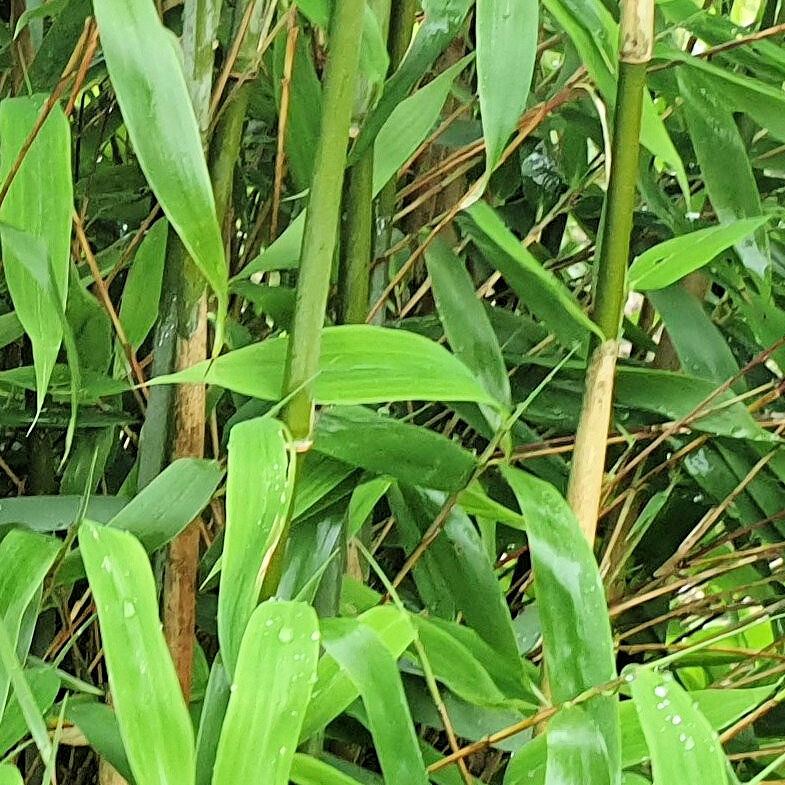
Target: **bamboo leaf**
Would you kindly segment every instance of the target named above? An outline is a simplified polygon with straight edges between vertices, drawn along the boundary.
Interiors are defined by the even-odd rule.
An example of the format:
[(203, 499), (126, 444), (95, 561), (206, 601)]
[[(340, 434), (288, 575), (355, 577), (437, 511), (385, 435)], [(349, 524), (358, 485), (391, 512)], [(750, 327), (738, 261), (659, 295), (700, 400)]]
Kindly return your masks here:
[(0, 785), (23, 785), (24, 781), (20, 772), (15, 766), (7, 763), (0, 764)]
[(587, 334), (592, 332), (598, 334), (598, 328), (583, 311), (564, 285), (541, 265), (510, 231), (496, 212), (486, 202), (476, 202), (467, 212), (471, 219), (467, 226), (468, 233), (492, 266), (499, 270), (527, 308), (543, 321), (559, 340), (568, 345), (584, 340)]
[(694, 706), (691, 696), (672, 679), (650, 670), (641, 668), (635, 671), (630, 687), (637, 712), (651, 755), (654, 785), (667, 785), (674, 782), (700, 783), (710, 782), (722, 785), (726, 782), (726, 760), (716, 733), (707, 720)]
[(455, 491), (462, 488), (475, 465), (474, 456), (454, 442), (435, 432), (375, 413), (363, 406), (324, 408), (318, 415), (315, 433), (315, 448), (318, 452), (380, 474), (385, 472), (405, 482), (415, 483), (424, 487)]
[[(58, 540), (14, 528), (5, 536), (0, 544), (0, 621), (4, 626), (12, 650), (16, 650), (21, 628), (23, 614), (39, 591), (47, 573), (52, 566), (60, 548)], [(0, 717), (5, 709), (10, 684), (8, 671), (4, 668), (0, 675)], [(18, 568), (24, 564), (24, 570)]]
[[(328, 653), (320, 658), (317, 670), (317, 678), (309, 705), (301, 734), (301, 740), (306, 740), (319, 731), (348, 707), (360, 694), (359, 689), (349, 673), (339, 662)], [(399, 658), (413, 640), (414, 632), (411, 622), (407, 616), (391, 606), (378, 606), (370, 609), (359, 617), (359, 621), (370, 629), (389, 651), (394, 660)]]
[(525, 108), (534, 68), (538, 33), (538, 0), (477, 0), (476, 17), (478, 90), (486, 149), (486, 170), (489, 174), (498, 165), (505, 146)]
[(308, 605), (292, 602), (268, 601), (257, 608), (251, 617), (242, 639), (229, 701), (218, 747), (212, 785), (230, 785), (236, 782), (264, 782), (273, 785), (286, 785), (312, 688), (319, 648), (319, 633), (316, 613)]
[(368, 626), (357, 620), (342, 618), (325, 620), (323, 624), (323, 640), (326, 651), (338, 662), (354, 684), (362, 698), (376, 751), (385, 780), (390, 785), (425, 785), (427, 778), (425, 768), (395, 659), (376, 633)]
[(679, 280), (688, 274), (702, 267), (728, 248), (737, 244), (757, 231), (770, 219), (766, 216), (757, 216), (699, 230), (664, 241), (646, 250), (635, 259), (628, 271), (629, 288), (638, 291), (662, 289)]
[(605, 741), (594, 720), (589, 713), (579, 706), (564, 707), (548, 724), (547, 741), (547, 761), (545, 779), (545, 785), (610, 785), (608, 752), (605, 746)]
[(296, 752), (291, 768), (290, 779), (296, 785), (361, 785), (358, 781), (342, 771), (315, 757)]
[[(107, 66), (122, 114), (141, 167), (167, 217), (197, 266), (215, 293), (218, 303), (215, 347), (221, 347), (227, 299), (227, 272), (223, 243), (198, 126), (185, 79), (179, 46), (160, 21), (154, 4), (143, 2), (128, 3), (123, 0), (94, 0), (94, 9)], [(155, 51), (156, 57), (149, 57), (149, 51)]]
[(374, 146), (373, 191), (374, 196), (378, 195), (386, 183), (392, 179), (425, 139), (436, 123), (454, 82), (457, 77), (473, 59), (473, 55), (467, 55), (396, 106), (379, 132)]
[[(40, 282), (31, 271), (23, 250), (11, 235), (10, 227), (0, 227), (5, 278), (19, 319), (32, 343), (36, 380), (37, 406), (40, 411), (62, 340), (61, 315), (64, 311), (68, 282), (73, 194), (71, 175), (71, 141), (69, 124), (61, 108), (55, 105), (27, 153), (0, 208), (0, 220), (40, 241), (51, 264), (51, 289), (47, 270), (47, 287), (42, 290)], [(28, 97), (6, 98), (0, 104), (0, 183), (7, 178), (48, 97), (43, 94)]]
[(506, 407), (511, 405), (510, 385), (500, 346), (485, 309), (475, 294), (475, 287), (461, 259), (454, 255), (445, 240), (438, 238), (426, 250), (426, 261), (440, 318), (452, 351), (478, 377), (489, 394)]
[[(678, 82), (684, 99), (684, 110), (690, 135), (710, 199), (722, 225), (730, 225), (744, 218), (760, 218), (762, 206), (746, 150), (731, 110), (714, 90), (712, 82), (693, 69), (677, 69)], [(760, 228), (754, 237), (743, 236), (734, 244), (745, 265), (761, 277), (769, 267), (768, 245), (765, 233)], [(722, 143), (722, 156), (716, 155), (718, 140)]]
[(262, 585), (271, 554), (281, 534), (292, 501), (294, 461), (290, 460), (286, 436), (281, 422), (268, 418), (258, 418), (235, 425), (229, 437), (226, 501), (226, 520), (218, 610), (218, 632), (223, 661), (229, 674), (233, 674), (246, 626), (259, 601)]
[[(319, 374), (315, 382), (315, 401), (322, 404), (347, 404), (378, 403), (394, 400), (463, 400), (496, 405), (467, 368), (441, 346), (411, 332), (364, 325), (348, 325), (323, 329)], [(214, 384), (240, 393), (265, 400), (280, 399), (287, 342), (286, 338), (278, 338), (251, 345), (228, 353), (212, 361), (203, 362), (181, 372), (153, 379), (152, 384), (193, 383)]]
[(147, 556), (142, 546), (131, 534), (85, 521), (79, 529), (79, 543), (90, 586), (97, 606), (106, 664), (117, 718), (131, 770), (136, 781), (148, 785), (191, 785), (194, 781), (194, 745), (193, 730), (174, 667), (160, 627), (155, 583)]
[[(604, 590), (595, 559), (582, 531), (563, 497), (549, 484), (512, 467), (503, 467), (503, 474), (516, 496), (526, 523), (527, 536), (531, 553), (542, 630), (547, 672), (559, 676), (551, 681), (552, 700), (557, 703), (571, 700), (586, 690), (613, 680), (616, 676), (615, 658)], [(608, 782), (617, 783), (620, 776), (620, 731), (617, 697), (600, 695), (583, 704), (585, 712), (596, 725), (605, 745), (608, 763)]]
[(143, 239), (138, 249), (124, 286), (119, 316), (129, 343), (134, 350), (138, 349), (144, 341), (157, 320), (167, 242), (168, 223), (164, 218), (154, 224)]

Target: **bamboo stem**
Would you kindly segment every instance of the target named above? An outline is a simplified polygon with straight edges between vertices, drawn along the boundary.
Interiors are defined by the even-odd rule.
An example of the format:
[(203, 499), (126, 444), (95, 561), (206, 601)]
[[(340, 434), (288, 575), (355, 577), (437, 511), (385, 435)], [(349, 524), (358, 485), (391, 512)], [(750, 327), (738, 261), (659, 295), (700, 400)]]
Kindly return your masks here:
[(337, 0), (333, 12), (330, 29), (330, 47), (324, 85), (321, 128), (305, 225), (294, 316), (285, 371), (284, 394), (294, 393), (285, 413), (286, 424), (302, 449), (307, 450), (310, 442), (313, 414), (313, 381), (318, 369), (322, 330), (327, 301), (333, 257), (336, 243), (350, 123), (359, 58), (364, 4), (363, 0)]
[(346, 182), (342, 223), (342, 236), (339, 272), (339, 319), (344, 324), (363, 324), (368, 308), (373, 228), (373, 148), (369, 148), (346, 174)]
[[(298, 457), (310, 449), (314, 410), (313, 385), (318, 369), (321, 346), (321, 335), (327, 303), (333, 259), (336, 245), (350, 125), (358, 69), (363, 22), (364, 0), (337, 0), (333, 9), (329, 38), (330, 48), (325, 72), (321, 126), (306, 217), (298, 280), (294, 315), (288, 350), (282, 395), (292, 395), (283, 415), (294, 441)], [(281, 577), (290, 521), (287, 521), (269, 565), (262, 589), (262, 597), (273, 596)]]
[(626, 275), (636, 191), (642, 106), (647, 66), (652, 54), (653, 40), (654, 0), (626, 0), (623, 8), (620, 29), (619, 69), (611, 151), (611, 163), (602, 228), (598, 248), (593, 317), (606, 339), (593, 348), (589, 360), (582, 412), (576, 437), (567, 498), (589, 542), (593, 544), (595, 539), (604, 472), (607, 439), (612, 413), (612, 399), (619, 334), (626, 292)]

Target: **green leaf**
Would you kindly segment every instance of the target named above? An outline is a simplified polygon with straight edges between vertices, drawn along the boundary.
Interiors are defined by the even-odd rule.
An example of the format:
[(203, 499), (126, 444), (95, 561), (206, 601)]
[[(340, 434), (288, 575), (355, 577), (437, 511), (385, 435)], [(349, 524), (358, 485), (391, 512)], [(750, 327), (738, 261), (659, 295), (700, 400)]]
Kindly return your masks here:
[(436, 432), (375, 413), (368, 408), (352, 406), (348, 407), (333, 407), (321, 410), (316, 423), (314, 447), (317, 451), (350, 464), (381, 474), (386, 472), (400, 480), (425, 487), (454, 491), (462, 488), (476, 464), (474, 456), (455, 442)]
[[(32, 271), (23, 248), (8, 227), (0, 227), (5, 278), (19, 319), (32, 343), (36, 377), (37, 405), (39, 413), (62, 340), (62, 320), (67, 294), (73, 197), (71, 174), (71, 140), (69, 124), (61, 108), (56, 105), (41, 128), (25, 157), (0, 208), (0, 220), (40, 241), (44, 248), (43, 258), (49, 260), (51, 275), (47, 269), (45, 289)], [(0, 183), (7, 178), (48, 97), (43, 94), (28, 97), (6, 98), (0, 104)]]
[[(38, 711), (42, 714), (46, 714), (53, 703), (61, 686), (61, 681), (55, 669), (50, 667), (36, 667), (25, 670), (25, 676)], [(4, 755), (20, 741), (28, 732), (28, 727), (17, 696), (13, 692), (7, 704), (0, 723), (0, 755)]]
[[(0, 622), (4, 627), (12, 649), (16, 651), (23, 615), (32, 601), (37, 596), (46, 575), (52, 566), (60, 548), (59, 542), (55, 539), (22, 530), (14, 529), (7, 534), (0, 543)], [(0, 717), (6, 704), (9, 688), (9, 673), (4, 669), (0, 674)]]
[(286, 785), (312, 689), (319, 648), (319, 634), (316, 612), (304, 603), (269, 601), (259, 606), (252, 615), (242, 640), (227, 710), (218, 747), (212, 785), (230, 785), (237, 782)]
[(397, 105), (379, 132), (374, 146), (373, 189), (374, 196), (378, 195), (386, 183), (392, 179), (425, 139), (436, 123), (454, 82), (457, 77), (472, 59), (474, 55), (468, 55), (445, 70), (423, 87)]
[(75, 724), (85, 736), (96, 753), (104, 757), (125, 779), (132, 780), (131, 771), (123, 744), (114, 710), (109, 706), (94, 700), (84, 701), (69, 700), (66, 709), (66, 718)]
[(498, 165), (507, 142), (525, 108), (535, 63), (538, 32), (538, 0), (476, 0), (476, 40), (478, 89), (486, 151), (486, 170), (489, 174)]
[(167, 243), (168, 223), (164, 218), (154, 224), (144, 237), (136, 253), (124, 286), (119, 315), (129, 343), (134, 350), (139, 348), (151, 330), (157, 318)]
[(591, 715), (580, 706), (569, 706), (562, 709), (548, 722), (547, 741), (547, 760), (545, 780), (546, 785), (609, 785), (613, 782), (609, 775), (610, 764), (604, 738)]
[(697, 377), (714, 381), (719, 385), (738, 374), (739, 366), (723, 335), (707, 314), (701, 302), (683, 286), (674, 285), (646, 294), (660, 314), (677, 353), (683, 369), (688, 373)]
[(583, 311), (566, 287), (551, 273), (545, 270), (542, 266), (509, 230), (500, 217), (487, 203), (480, 201), (471, 206), (467, 212), (471, 219), (467, 224), (467, 230), (475, 243), (492, 266), (499, 270), (527, 308), (546, 324), (558, 339), (567, 345), (584, 340), (588, 332), (598, 333), (598, 328)]
[[(695, 70), (679, 68), (676, 73), (684, 101), (683, 106), (689, 132), (711, 202), (721, 223), (729, 226), (743, 218), (759, 218), (762, 212), (762, 205), (745, 146), (730, 107), (714, 89), (712, 82)], [(769, 265), (768, 243), (764, 232), (760, 229), (754, 237), (747, 237), (748, 232), (734, 244), (745, 265), (760, 276), (764, 275)]]
[(426, 250), (426, 262), (439, 315), (452, 351), (479, 379), (489, 394), (507, 408), (511, 405), (510, 385), (500, 346), (485, 309), (475, 293), (475, 286), (461, 259), (456, 256), (443, 238), (437, 238)]
[(426, 0), (421, 3), (426, 18), (420, 25), (401, 65), (387, 81), (380, 99), (365, 121), (349, 157), (349, 165), (353, 164), (375, 141), (380, 131), (396, 108), (404, 101), (412, 88), (421, 80), (424, 73), (428, 72), (437, 58), (455, 38), (474, 0)]
[(69, 0), (47, 0), (49, 1), (37, 6), (29, 6), (18, 18), (14, 31), (14, 39), (18, 38), (19, 34), (27, 27), (30, 22), (36, 19), (55, 17), (65, 8)]
[[(317, 678), (301, 734), (301, 741), (309, 738), (324, 727), (347, 708), (360, 694), (359, 689), (347, 671), (328, 653), (320, 658), (317, 670)], [(370, 628), (389, 651), (394, 660), (400, 657), (413, 640), (414, 632), (410, 619), (396, 608), (388, 605), (371, 608), (359, 617), (359, 621)]]
[[(594, 556), (572, 512), (563, 498), (551, 485), (512, 467), (503, 467), (502, 472), (516, 496), (525, 520), (534, 574), (547, 672), (553, 675), (550, 682), (553, 702), (560, 703), (570, 700), (588, 689), (609, 682), (616, 677), (614, 650), (603, 586)], [(620, 733), (617, 697), (600, 695), (583, 704), (585, 711), (594, 722), (605, 743), (609, 768), (609, 783), (618, 782), (620, 769)]]
[(128, 3), (123, 0), (94, 0), (93, 4), (106, 64), (122, 114), (141, 167), (164, 212), (197, 266), (215, 293), (218, 301), (215, 347), (221, 347), (227, 300), (227, 271), (221, 230), (218, 224), (212, 188), (196, 119), (187, 86), (177, 42), (160, 21), (154, 4), (143, 2)]
[(748, 236), (753, 234), (770, 220), (768, 216), (757, 216), (699, 230), (667, 240), (648, 249), (638, 256), (629, 268), (628, 274), (629, 288), (637, 291), (656, 290), (666, 287), (692, 272), (702, 267), (731, 246), (737, 245)]
[(283, 232), (265, 249), (245, 266), (231, 281), (238, 281), (245, 280), (254, 274), (278, 270), (296, 269), (298, 268), (304, 230), (306, 210), (303, 210), (291, 221)]
[(425, 785), (428, 779), (395, 658), (373, 630), (360, 621), (346, 618), (327, 619), (323, 623), (323, 642), (326, 650), (340, 665), (354, 684), (362, 698), (377, 756), (387, 785)]
[(229, 674), (233, 674), (246, 626), (259, 600), (267, 565), (284, 527), (291, 503), (294, 480), (294, 461), (290, 458), (286, 435), (280, 422), (270, 418), (255, 418), (232, 427), (229, 440), (226, 500), (226, 520), (220, 589), (218, 601), (218, 633), (223, 661)]
[[(494, 405), (494, 401), (482, 388), (468, 369), (441, 346), (411, 332), (366, 325), (348, 325), (323, 329), (319, 374), (315, 382), (315, 401), (321, 404), (346, 404), (379, 403), (395, 400), (436, 400), (447, 401), (466, 400)], [(151, 384), (204, 383), (217, 385), (245, 395), (266, 400), (280, 399), (288, 338), (276, 338), (235, 350), (214, 360), (199, 363), (179, 373), (154, 378)]]
[(650, 670), (642, 668), (635, 671), (630, 687), (636, 710), (650, 751), (655, 785), (669, 785), (674, 782), (697, 783), (710, 782), (719, 785), (726, 783), (726, 759), (716, 733), (707, 720), (694, 706), (692, 697), (672, 679)]
[(340, 770), (317, 758), (300, 753), (296, 753), (292, 762), (290, 778), (295, 785), (362, 785), (357, 780)]
[(23, 785), (24, 781), (18, 768), (8, 763), (2, 763), (0, 766), (0, 785)]
[(191, 785), (194, 781), (194, 745), (193, 730), (174, 667), (159, 622), (156, 586), (147, 556), (141, 544), (131, 534), (85, 521), (79, 529), (79, 542), (89, 582), (97, 607), (104, 653), (115, 710), (130, 767), (136, 781), (148, 785)]
[(196, 743), (196, 785), (210, 785), (222, 726), (231, 693), (231, 680), (218, 654), (211, 667), (200, 717)]

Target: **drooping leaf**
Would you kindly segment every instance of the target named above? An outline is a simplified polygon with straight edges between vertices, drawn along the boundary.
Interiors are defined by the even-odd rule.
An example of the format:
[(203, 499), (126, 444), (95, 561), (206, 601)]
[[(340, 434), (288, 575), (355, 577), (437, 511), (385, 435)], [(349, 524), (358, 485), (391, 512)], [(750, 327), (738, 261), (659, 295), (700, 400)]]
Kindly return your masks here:
[(216, 785), (230, 785), (236, 782), (264, 782), (273, 785), (286, 785), (312, 688), (319, 648), (319, 631), (315, 611), (304, 603), (267, 601), (255, 610), (248, 623), (240, 648), (229, 700), (218, 746), (212, 783)]
[(327, 619), (323, 624), (323, 640), (326, 651), (338, 662), (354, 684), (362, 698), (376, 751), (385, 780), (390, 785), (425, 785), (427, 778), (425, 768), (395, 659), (376, 633), (361, 621), (345, 618)]
[(147, 555), (139, 542), (129, 533), (85, 521), (79, 529), (79, 543), (89, 582), (98, 610), (104, 653), (115, 710), (130, 767), (136, 781), (158, 785), (193, 785), (195, 773), (193, 730), (174, 667), (160, 627), (156, 588)]
[[(761, 202), (745, 146), (731, 110), (714, 90), (713, 84), (698, 72), (690, 69), (677, 69), (678, 83), (684, 99), (684, 110), (690, 135), (711, 202), (721, 223), (727, 225), (735, 223), (741, 219), (761, 217), (762, 211)], [(744, 236), (738, 239), (735, 246), (745, 265), (762, 277), (769, 266), (768, 245), (765, 233), (760, 228), (754, 237)], [(717, 155), (718, 144), (722, 146), (722, 155)]]
[[(143, 2), (127, 3), (122, 0), (94, 0), (93, 4), (105, 60), (122, 114), (141, 167), (164, 212), (197, 266), (215, 293), (218, 301), (216, 346), (221, 346), (227, 299), (227, 272), (223, 242), (198, 126), (186, 82), (178, 43), (160, 21), (154, 4)], [(156, 57), (149, 57), (150, 51), (156, 51)]]
[(630, 687), (637, 712), (651, 755), (654, 785), (666, 785), (673, 782), (710, 782), (722, 785), (726, 782), (726, 760), (716, 733), (706, 718), (695, 707), (689, 694), (672, 679), (650, 670), (642, 668), (635, 671)]
[(313, 756), (300, 753), (295, 753), (290, 772), (290, 780), (297, 785), (360, 785), (360, 782), (344, 772)]
[(396, 106), (379, 132), (374, 147), (373, 188), (374, 195), (378, 194), (387, 182), (391, 180), (424, 140), (435, 125), (452, 86), (456, 78), (473, 58), (469, 54), (441, 73), (426, 85)]
[(547, 740), (547, 759), (545, 785), (610, 785), (609, 765), (608, 754), (603, 737), (591, 715), (578, 705), (561, 709), (548, 723)]
[(480, 379), (487, 392), (507, 408), (511, 405), (510, 385), (500, 346), (485, 309), (475, 294), (475, 288), (462, 260), (453, 254), (445, 239), (437, 238), (426, 251), (426, 261), (440, 318), (452, 351)]
[[(40, 588), (47, 573), (52, 566), (60, 548), (58, 540), (22, 530), (15, 529), (9, 532), (0, 543), (0, 621), (3, 625), (13, 651), (17, 647), (23, 615)], [(4, 668), (0, 673), (0, 715), (1, 717), (8, 697), (10, 675)]]
[[(30, 270), (30, 264), (6, 227), (0, 227), (5, 278), (19, 319), (32, 343), (36, 377), (37, 405), (40, 410), (62, 339), (61, 315), (64, 311), (68, 281), (73, 194), (71, 171), (71, 140), (69, 124), (61, 108), (56, 105), (41, 128), (23, 161), (0, 208), (0, 220), (43, 243), (45, 259), (49, 260), (52, 275), (47, 269), (48, 288), (42, 289), (41, 283)], [(41, 94), (27, 97), (7, 98), (0, 103), (0, 183), (6, 180), (48, 97)]]
[(538, 0), (477, 0), (476, 8), (477, 68), (479, 97), (486, 148), (486, 172), (492, 172), (499, 162), (505, 145), (525, 108), (534, 67), (537, 46), (538, 26)]
[(367, 408), (353, 406), (323, 409), (318, 416), (315, 432), (315, 450), (337, 459), (379, 473), (387, 472), (402, 481), (427, 487), (451, 491), (462, 488), (475, 465), (474, 456), (452, 441), (433, 431), (378, 414)]
[(119, 316), (130, 345), (135, 351), (142, 344), (152, 328), (158, 315), (158, 309), (163, 273), (168, 231), (168, 223), (164, 218), (154, 224), (142, 240), (137, 251), (124, 286)]
[[(320, 658), (312, 698), (309, 704), (301, 734), (301, 740), (305, 740), (322, 729), (349, 706), (360, 695), (360, 690), (345, 668), (328, 653)], [(359, 621), (373, 631), (376, 636), (388, 650), (394, 660), (400, 657), (413, 640), (414, 632), (410, 619), (396, 608), (388, 605), (371, 608), (359, 617)]]
[[(594, 556), (574, 516), (562, 496), (549, 484), (512, 467), (503, 467), (503, 475), (515, 494), (525, 520), (537, 594), (547, 672), (559, 676), (550, 680), (553, 701), (558, 703), (570, 700), (588, 689), (607, 683), (616, 677), (615, 658), (603, 586)], [(612, 785), (620, 779), (620, 734), (617, 696), (599, 695), (583, 704), (585, 712), (596, 725), (607, 750), (608, 780)]]
[(584, 339), (589, 332), (597, 332), (598, 328), (582, 310), (569, 291), (553, 274), (547, 271), (515, 237), (499, 216), (487, 203), (480, 201), (471, 206), (467, 212), (471, 219), (467, 226), (467, 231), (492, 266), (498, 269), (526, 306), (549, 327), (558, 339), (568, 345)]
[[(494, 401), (482, 388), (468, 369), (441, 346), (411, 332), (364, 325), (348, 325), (323, 329), (319, 374), (315, 381), (315, 400), (322, 404), (346, 404), (379, 403), (394, 400), (466, 400), (494, 405)], [(230, 352), (214, 360), (200, 363), (182, 372), (152, 379), (152, 384), (191, 383), (214, 384), (249, 396), (267, 400), (277, 400), (281, 394), (287, 339), (277, 337)]]
[(230, 675), (234, 673), (236, 661), (246, 626), (259, 600), (267, 565), (280, 536), (291, 504), (293, 485), (293, 462), (290, 458), (282, 424), (272, 418), (257, 418), (237, 425), (232, 429), (229, 440), (226, 503), (226, 523), (222, 561), (221, 582), (218, 603), (218, 632), (223, 661)]

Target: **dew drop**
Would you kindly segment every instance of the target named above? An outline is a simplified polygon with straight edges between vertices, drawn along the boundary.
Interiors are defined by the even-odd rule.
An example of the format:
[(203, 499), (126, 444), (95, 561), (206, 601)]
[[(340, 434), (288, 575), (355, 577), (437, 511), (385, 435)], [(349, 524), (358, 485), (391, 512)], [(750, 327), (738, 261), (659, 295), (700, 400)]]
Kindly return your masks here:
[(678, 715), (674, 715), (672, 719), (672, 723), (675, 725), (679, 725), (680, 724), (682, 720), (680, 716)]
[(125, 618), (130, 618), (134, 616), (136, 612), (135, 604), (130, 600), (126, 599), (123, 604), (123, 613)]
[(279, 640), (283, 643), (288, 643), (292, 641), (294, 636), (292, 629), (287, 627), (283, 627), (280, 631), (278, 635)]
[(654, 689), (654, 693), (657, 697), (662, 698), (666, 697), (667, 693), (667, 689), (664, 685), (659, 685)]
[(310, 636), (312, 641), (319, 641), (321, 636), (319, 631), (314, 631)]
[(230, 687), (230, 692), (234, 693), (235, 692), (237, 691), (237, 685), (236, 683), (232, 683)]
[(283, 756), (284, 755), (285, 755), (287, 750), (285, 746), (282, 746), (279, 750), (279, 755)]

